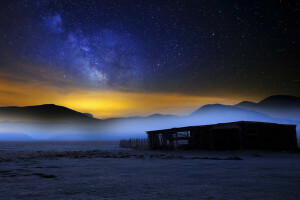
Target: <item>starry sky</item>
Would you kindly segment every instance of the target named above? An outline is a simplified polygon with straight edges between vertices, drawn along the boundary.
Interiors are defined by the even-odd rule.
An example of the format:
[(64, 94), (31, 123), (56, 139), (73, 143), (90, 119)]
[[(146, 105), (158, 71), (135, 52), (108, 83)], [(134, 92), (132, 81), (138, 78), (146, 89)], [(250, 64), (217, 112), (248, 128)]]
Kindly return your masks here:
[(54, 103), (92, 114), (101, 118), (122, 116), (145, 115), (158, 112), (163, 113), (185, 114), (207, 103), (219, 103), (232, 104), (244, 100), (257, 101), (270, 95), (285, 94), (300, 96), (300, 59), (299, 34), (300, 10), (298, 1), (273, 0), (268, 1), (254, 0), (225, 1), (221, 0), (188, 0), (132, 0), (128, 1), (120, 0), (2, 0), (0, 4), (0, 106), (16, 105), (20, 106), (50, 103)]

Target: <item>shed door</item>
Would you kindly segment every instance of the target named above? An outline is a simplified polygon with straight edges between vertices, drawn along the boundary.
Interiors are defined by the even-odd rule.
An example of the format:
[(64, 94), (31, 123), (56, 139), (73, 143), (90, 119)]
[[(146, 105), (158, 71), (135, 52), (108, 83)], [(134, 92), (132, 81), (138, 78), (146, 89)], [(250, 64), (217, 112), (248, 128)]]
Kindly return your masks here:
[(233, 128), (229, 128), (231, 129), (217, 129), (213, 130), (213, 149), (220, 150), (233, 150), (240, 149), (240, 146), (239, 129)]

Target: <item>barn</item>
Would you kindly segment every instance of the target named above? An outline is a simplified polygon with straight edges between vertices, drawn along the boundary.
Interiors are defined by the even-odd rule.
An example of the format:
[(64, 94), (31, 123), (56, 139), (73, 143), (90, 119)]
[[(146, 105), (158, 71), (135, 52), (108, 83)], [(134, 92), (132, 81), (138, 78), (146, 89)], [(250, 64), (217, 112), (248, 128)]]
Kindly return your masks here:
[(247, 121), (236, 121), (238, 122), (222, 123), (207, 125), (183, 127), (159, 130), (147, 131), (150, 149), (154, 150), (159, 149), (177, 149), (181, 148), (188, 149), (223, 150), (236, 150), (249, 149), (272, 150), (293, 150), (297, 149), (296, 125), (292, 125), (272, 123)]

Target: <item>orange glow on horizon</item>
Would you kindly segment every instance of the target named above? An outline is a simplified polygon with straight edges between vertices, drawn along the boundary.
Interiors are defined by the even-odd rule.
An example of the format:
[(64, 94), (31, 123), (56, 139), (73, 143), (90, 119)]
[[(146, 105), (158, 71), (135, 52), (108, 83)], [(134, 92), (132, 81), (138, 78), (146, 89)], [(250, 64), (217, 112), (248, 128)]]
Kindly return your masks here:
[(11, 82), (3, 80), (0, 80), (0, 106), (24, 106), (46, 104), (54, 104), (64, 106), (77, 111), (86, 113), (90, 113), (99, 118), (123, 117), (128, 116), (144, 116), (156, 113), (185, 115), (190, 113), (197, 109), (202, 105), (215, 103), (232, 104), (237, 103), (242, 99), (229, 99), (218, 97), (193, 96), (173, 93), (155, 93), (133, 92), (116, 91), (100, 89), (87, 89), (75, 87), (70, 87), (62, 89), (37, 82), (25, 83)]

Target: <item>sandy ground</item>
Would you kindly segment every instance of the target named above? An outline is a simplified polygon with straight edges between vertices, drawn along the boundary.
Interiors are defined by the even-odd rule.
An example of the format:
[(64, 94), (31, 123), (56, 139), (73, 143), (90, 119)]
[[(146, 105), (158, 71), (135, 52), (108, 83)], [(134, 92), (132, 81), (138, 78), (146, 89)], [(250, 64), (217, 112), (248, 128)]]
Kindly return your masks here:
[(248, 151), (236, 152), (192, 151), (171, 151), (167, 152), (153, 151), (140, 151), (118, 148), (116, 144), (91, 142), (81, 143), (0, 143), (0, 199), (139, 199), (254, 199), (291, 200), (300, 199), (300, 154), (287, 152), (268, 152)]

